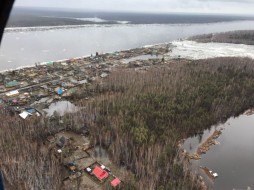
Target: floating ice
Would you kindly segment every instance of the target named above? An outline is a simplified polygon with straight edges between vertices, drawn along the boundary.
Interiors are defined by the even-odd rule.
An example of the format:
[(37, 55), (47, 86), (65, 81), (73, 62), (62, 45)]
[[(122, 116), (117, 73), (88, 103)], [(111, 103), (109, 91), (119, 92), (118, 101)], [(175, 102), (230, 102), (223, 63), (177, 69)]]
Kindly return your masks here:
[(192, 41), (175, 41), (171, 43), (175, 46), (170, 54), (173, 58), (178, 58), (179, 55), (181, 58), (192, 59), (203, 59), (219, 57), (248, 57), (254, 59), (254, 46), (250, 45), (239, 44), (219, 43), (199, 43)]
[(94, 18), (74, 18), (77, 20), (87, 21), (101, 23), (102, 22), (106, 22), (108, 21), (97, 17), (92, 17)]
[(118, 24), (129, 24), (131, 22), (129, 21), (117, 21)]

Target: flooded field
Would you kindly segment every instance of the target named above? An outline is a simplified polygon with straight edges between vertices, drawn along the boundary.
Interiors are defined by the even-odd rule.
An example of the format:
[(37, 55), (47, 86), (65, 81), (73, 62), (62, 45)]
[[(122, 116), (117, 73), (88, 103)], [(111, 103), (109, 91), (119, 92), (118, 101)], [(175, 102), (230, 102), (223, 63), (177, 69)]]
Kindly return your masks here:
[[(231, 118), (226, 121), (226, 123), (215, 126), (212, 126), (211, 130), (206, 130), (203, 135), (201, 135), (191, 138), (187, 139), (184, 144), (184, 148), (190, 153), (195, 153), (199, 145), (203, 143), (208, 137), (212, 135), (215, 130), (222, 130), (222, 134), (216, 139), (219, 143), (210, 147), (210, 150), (206, 154), (202, 154), (200, 160), (192, 160), (192, 169), (204, 178), (204, 179), (209, 185), (212, 189), (219, 190), (233, 190), (231, 189), (240, 190), (249, 190), (254, 189), (254, 124), (254, 115), (243, 114), (236, 118)], [(208, 178), (210, 177), (199, 167), (205, 167), (217, 173), (218, 177), (214, 179)]]

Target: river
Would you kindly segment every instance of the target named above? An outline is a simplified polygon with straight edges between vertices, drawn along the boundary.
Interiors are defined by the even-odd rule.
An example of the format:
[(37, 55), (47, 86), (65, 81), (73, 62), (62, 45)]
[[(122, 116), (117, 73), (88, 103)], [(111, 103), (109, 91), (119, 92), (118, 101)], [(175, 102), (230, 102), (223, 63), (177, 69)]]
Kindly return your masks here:
[(155, 44), (169, 42), (181, 38), (185, 38), (193, 35), (218, 32), (222, 32), (236, 30), (240, 30), (253, 29), (254, 21), (235, 21), (231, 22), (224, 22), (204, 24), (140, 24), (98, 25), (85, 26), (74, 28), (66, 26), (60, 29), (55, 29), (51, 27), (42, 29), (38, 28), (30, 32), (28, 27), (18, 31), (6, 32), (5, 31), (0, 50), (0, 70), (15, 69), (24, 66), (29, 66), (34, 65), (35, 62), (41, 62), (78, 57), (91, 54), (97, 52), (101, 53), (106, 52), (111, 52), (139, 47), (150, 44)]
[[(220, 144), (212, 146), (209, 151), (205, 154), (203, 154), (201, 160), (195, 161), (196, 160), (191, 161), (192, 163), (192, 170), (196, 172), (202, 176), (212, 189), (219, 190), (249, 190), (254, 189), (254, 120), (254, 115), (243, 114), (238, 117), (228, 119), (224, 124), (220, 124), (216, 126), (212, 126), (210, 130), (206, 130), (203, 135), (187, 139), (184, 144), (185, 149), (189, 152), (195, 152), (199, 144), (207, 139), (209, 135), (211, 135), (215, 129), (223, 129), (221, 136), (217, 140)], [(201, 166), (208, 168), (219, 175), (214, 181), (210, 180), (199, 167)]]

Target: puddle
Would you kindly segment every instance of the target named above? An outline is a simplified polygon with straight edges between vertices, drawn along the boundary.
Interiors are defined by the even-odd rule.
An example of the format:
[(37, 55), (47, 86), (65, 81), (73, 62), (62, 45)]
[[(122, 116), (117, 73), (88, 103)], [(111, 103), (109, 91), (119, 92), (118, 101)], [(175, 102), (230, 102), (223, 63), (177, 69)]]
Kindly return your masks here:
[[(236, 118), (232, 118), (228, 119), (226, 123), (216, 126), (212, 126), (211, 130), (204, 131), (204, 135), (200, 135), (192, 138), (187, 139), (184, 144), (184, 148), (189, 152), (193, 153), (196, 152), (197, 148), (200, 144), (200, 142), (204, 142), (214, 131), (215, 129), (219, 130), (223, 127), (222, 134), (215, 140), (221, 143), (216, 145), (211, 146), (209, 151), (205, 154), (201, 154), (201, 160), (192, 160), (192, 170), (197, 173), (201, 175), (212, 189), (221, 189), (226, 190), (239, 189), (243, 190), (250, 189), (254, 189), (254, 124), (254, 115), (250, 115), (248, 116), (243, 114)], [(214, 181), (209, 179), (204, 172), (201, 171), (200, 166), (208, 168), (219, 175)]]
[(52, 116), (55, 111), (61, 116), (63, 116), (65, 112), (66, 113), (76, 112), (78, 109), (75, 105), (68, 101), (58, 101), (60, 102), (53, 103), (50, 105), (48, 109), (44, 109), (44, 110), (47, 114), (47, 116)]
[(156, 56), (158, 55), (140, 55), (142, 56), (138, 56), (127, 59), (122, 60), (122, 61), (124, 64), (128, 64), (130, 62), (139, 60), (143, 60), (156, 59), (162, 59), (162, 56), (160, 55)]

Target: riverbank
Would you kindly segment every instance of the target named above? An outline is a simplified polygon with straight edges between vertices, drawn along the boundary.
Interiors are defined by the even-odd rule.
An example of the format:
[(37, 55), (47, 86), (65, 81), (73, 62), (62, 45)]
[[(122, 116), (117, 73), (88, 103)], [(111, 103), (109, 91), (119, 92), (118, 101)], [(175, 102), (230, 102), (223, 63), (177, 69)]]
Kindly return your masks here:
[(209, 150), (211, 146), (219, 144), (219, 142), (215, 140), (221, 135), (221, 132), (222, 134), (221, 130), (214, 130), (214, 131), (203, 143), (198, 146), (196, 152), (194, 154), (190, 154), (187, 156), (191, 159), (195, 160), (199, 160), (201, 159), (201, 155), (204, 154), (209, 151)]
[(235, 31), (220, 33), (209, 34), (194, 36), (189, 38), (189, 40), (191, 40), (204, 43), (213, 42), (226, 43), (243, 44), (250, 45), (254, 45), (254, 30), (243, 30), (241, 31)]

